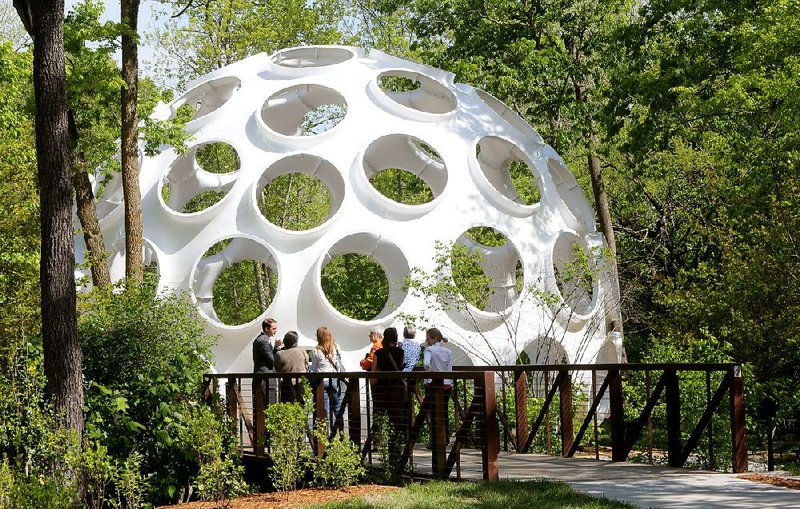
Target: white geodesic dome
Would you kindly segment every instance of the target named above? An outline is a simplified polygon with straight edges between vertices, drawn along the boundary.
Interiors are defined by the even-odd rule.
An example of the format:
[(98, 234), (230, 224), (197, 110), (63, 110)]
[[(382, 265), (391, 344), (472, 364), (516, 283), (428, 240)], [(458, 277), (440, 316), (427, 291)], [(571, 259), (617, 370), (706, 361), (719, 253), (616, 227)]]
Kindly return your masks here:
[[(376, 51), (349, 47), (329, 46), (287, 49), (272, 55), (258, 54), (193, 81), (184, 96), (156, 110), (155, 118), (170, 118), (182, 104), (192, 104), (198, 111), (186, 127), (193, 139), (183, 157), (167, 146), (158, 156), (141, 158), (141, 184), (146, 262), (157, 262), (160, 290), (188, 290), (211, 332), (223, 336), (216, 350), (216, 369), (221, 372), (248, 371), (252, 368), (251, 344), (266, 316), (278, 319), (280, 332), (298, 330), (302, 345), (312, 347), (317, 326), (328, 325), (346, 354), (345, 364), (353, 368), (369, 347), (367, 337), (370, 327), (404, 326), (400, 316), (425, 314), (425, 326), (438, 326), (451, 341), (456, 363), (513, 363), (522, 350), (539, 362), (615, 362), (617, 353), (606, 339), (608, 317), (615, 313), (603, 274), (594, 278), (592, 287), (565, 296), (570, 284), (555, 281), (580, 246), (596, 264), (602, 237), (595, 230), (592, 210), (576, 180), (559, 156), (522, 118), (486, 92), (453, 81), (453, 74)], [(462, 244), (483, 254), (482, 267), (494, 290), (485, 309), (440, 309), (404, 289), (401, 283), (415, 268), (432, 273), (437, 242)], [(327, 301), (321, 286), (321, 270), (335, 256), (345, 253), (367, 254), (380, 264), (391, 284), (388, 303), (374, 319), (364, 322), (343, 316)], [(295, 172), (312, 174), (328, 188), (331, 203), (329, 216), (322, 225), (306, 231), (290, 231), (272, 224), (258, 211), (257, 196), (276, 176)], [(233, 326), (222, 324), (214, 311), (212, 288), (223, 269), (241, 260), (258, 260), (278, 273), (277, 293), (266, 311), (249, 323)], [(110, 181), (97, 203), (114, 279), (124, 276), (124, 221), (120, 178)], [(370, 184), (369, 177), (386, 168), (399, 168), (415, 174), (429, 186), (434, 200), (422, 205), (405, 205), (386, 198)], [(194, 156), (197, 148), (212, 142), (225, 142), (237, 150), (240, 166), (234, 173), (214, 174), (201, 170)], [(301, 135), (300, 124), (305, 115), (319, 105), (346, 103), (346, 116), (334, 126), (319, 135)], [(524, 162), (533, 172), (542, 200), (534, 205), (524, 205), (513, 185), (508, 166), (513, 159)], [(500, 247), (481, 246), (463, 234), (474, 226), (492, 226), (509, 240)], [(178, 212), (192, 197), (209, 190), (225, 192), (224, 199), (195, 214)], [(378, 84), (383, 75), (407, 78), (419, 83), (417, 90), (387, 93)], [(203, 258), (205, 251), (223, 239), (233, 239), (221, 253)], [(517, 264), (522, 263), (524, 286), (521, 296), (516, 280)], [(85, 252), (82, 238), (76, 237), (78, 260)], [(160, 191), (167, 182), (171, 186), (167, 202)], [(540, 299), (542, 294), (555, 295), (555, 299)]]

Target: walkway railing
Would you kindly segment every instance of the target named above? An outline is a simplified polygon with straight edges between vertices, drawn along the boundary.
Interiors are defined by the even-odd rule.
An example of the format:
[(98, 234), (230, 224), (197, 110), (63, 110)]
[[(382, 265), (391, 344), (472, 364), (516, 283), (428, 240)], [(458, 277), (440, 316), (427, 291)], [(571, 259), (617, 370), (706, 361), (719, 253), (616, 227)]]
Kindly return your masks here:
[[(481, 471), (484, 479), (498, 479), (497, 457), (501, 448), (519, 453), (531, 452), (535, 443), (543, 445), (548, 453), (552, 452), (551, 433), (555, 430), (562, 457), (574, 457), (592, 424), (596, 455), (598, 451), (598, 421), (604, 417), (609, 421), (611, 461), (626, 461), (646, 429), (648, 457), (653, 455), (653, 412), (664, 396), (667, 457), (669, 466), (684, 467), (705, 433), (712, 466), (715, 462), (713, 417), (728, 394), (732, 470), (739, 473), (747, 470), (742, 366), (731, 364), (593, 364), (578, 365), (457, 367), (449, 373), (355, 372), (325, 374), (326, 380), (338, 380), (343, 383), (342, 404), (329, 431), (331, 438), (345, 430), (353, 443), (358, 444), (364, 458), (372, 462), (375, 435), (373, 399), (374, 386), (368, 379), (390, 380), (394, 391), (404, 391), (401, 380), (406, 380), (409, 395), (404, 406), (389, 413), (394, 429), (403, 435), (405, 444), (395, 467), (423, 476), (414, 458), (420, 454), (417, 446), (427, 431), (429, 441), (431, 474), (436, 477), (461, 476), (461, 448), (473, 447), (481, 450)], [(318, 374), (278, 374), (230, 373), (205, 375), (206, 397), (210, 402), (216, 394), (222, 395), (226, 412), (239, 429), (240, 447), (243, 453), (263, 458), (269, 454), (265, 428), (265, 410), (271, 403), (296, 400), (293, 384), (302, 379), (312, 387), (315, 419), (327, 421), (324, 405), (325, 392), (323, 381)], [(697, 422), (688, 423), (686, 411), (682, 413), (680, 378), (688, 373), (706, 374), (704, 409)], [(633, 420), (627, 417), (625, 410), (634, 408), (625, 387), (633, 377), (643, 377), (645, 390), (637, 409), (641, 409)], [(324, 455), (322, 443), (308, 435), (315, 454)], [(444, 379), (452, 379), (452, 390), (445, 390)], [(421, 380), (432, 379), (427, 389), (422, 387)], [(448, 444), (451, 423), (453, 440)], [(558, 394), (557, 410), (553, 403)]]

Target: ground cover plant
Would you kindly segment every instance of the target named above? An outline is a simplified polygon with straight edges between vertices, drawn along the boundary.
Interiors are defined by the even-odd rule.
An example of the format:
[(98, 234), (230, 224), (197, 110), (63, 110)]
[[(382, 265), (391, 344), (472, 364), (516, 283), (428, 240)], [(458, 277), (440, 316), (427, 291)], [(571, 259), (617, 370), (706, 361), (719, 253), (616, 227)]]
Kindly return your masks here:
[(535, 481), (462, 482), (456, 483), (443, 481), (412, 485), (401, 490), (384, 494), (315, 506), (315, 509), (452, 509), (471, 508), (494, 509), (528, 509), (532, 507), (543, 509), (554, 508), (609, 509), (621, 509), (634, 507), (628, 504), (594, 497), (576, 492), (566, 484), (552, 481), (539, 480)]

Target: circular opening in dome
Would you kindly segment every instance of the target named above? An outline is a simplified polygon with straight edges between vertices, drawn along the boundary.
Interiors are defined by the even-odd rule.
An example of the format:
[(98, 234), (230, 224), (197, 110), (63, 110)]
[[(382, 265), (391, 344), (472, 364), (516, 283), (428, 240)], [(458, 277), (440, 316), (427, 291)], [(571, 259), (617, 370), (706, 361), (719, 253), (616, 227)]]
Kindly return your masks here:
[(428, 144), (412, 136), (403, 134), (393, 134), (381, 138), (371, 143), (365, 152), (363, 165), (364, 173), (374, 189), (387, 198), (398, 203), (408, 205), (419, 205), (431, 202), (443, 192), (447, 182), (447, 169), (438, 153)]
[(223, 106), (241, 86), (240, 80), (232, 76), (215, 79), (199, 85), (190, 90), (172, 104), (172, 114), (170, 118), (176, 118), (185, 122), (196, 120), (209, 114)]
[(474, 227), (463, 233), (453, 245), (450, 257), (452, 277), (456, 292), (470, 305), (479, 310), (489, 312), (501, 312), (509, 308), (517, 299), (523, 288), (524, 274), (521, 259), (516, 249), (506, 236), (491, 227)]
[(330, 130), (340, 123), (346, 115), (347, 109), (347, 103), (342, 95), (330, 88), (319, 85), (306, 84), (294, 86), (283, 90), (271, 96), (263, 105), (261, 111), (261, 118), (270, 129), (284, 136), (315, 136)]
[(540, 183), (538, 177), (538, 173), (534, 171), (533, 166), (528, 157), (515, 145), (499, 137), (489, 136), (481, 139), (476, 146), (476, 157), (482, 172), (485, 177), (498, 193), (507, 199), (519, 205), (526, 206), (532, 206), (538, 203), (541, 199)]
[(553, 250), (553, 265), (556, 282), (561, 299), (565, 305), (578, 315), (585, 315), (591, 312), (594, 295), (595, 265), (592, 258), (583, 241), (577, 236), (571, 233), (565, 232), (558, 237)]
[(218, 241), (208, 249), (197, 264), (192, 287), (201, 311), (212, 320), (224, 325), (235, 326), (251, 322), (264, 313), (274, 299), (278, 286), (278, 271), (273, 257), (266, 246), (252, 239), (241, 237), (235, 237)]
[(195, 152), (195, 159), (199, 167), (206, 172), (220, 174), (235, 172), (240, 169), (240, 162), (238, 154), (234, 148), (229, 144), (224, 142), (211, 142), (200, 145)]
[(389, 282), (385, 272), (379, 263), (369, 256), (357, 253), (346, 253), (333, 258), (323, 268), (321, 276), (322, 288), (328, 302), (340, 313), (355, 320), (368, 321), (377, 317), (386, 306), (389, 295)]
[(323, 257), (320, 264), (320, 284), (323, 295), (332, 308), (345, 317), (360, 321), (367, 321), (386, 318), (405, 300), (407, 293), (405, 282), (410, 273), (408, 262), (402, 252), (396, 245), (377, 234), (364, 232), (350, 235), (336, 242)]
[(321, 226), (339, 210), (344, 198), (344, 182), (340, 173), (332, 163), (317, 156), (306, 154), (298, 154), (280, 160), (269, 167), (262, 176), (256, 187), (256, 205), (261, 214), (268, 222), (282, 229), (294, 231), (307, 231)]
[(239, 159), (235, 149), (227, 143), (219, 142), (212, 142), (193, 147), (190, 152), (176, 160), (171, 166), (162, 184), (160, 192), (162, 200), (170, 209), (183, 214), (191, 214), (201, 212), (215, 205), (224, 198), (236, 182), (237, 177), (235, 173), (239, 168)]
[(545, 144), (540, 135), (518, 114), (492, 95), (482, 90), (476, 89), (477, 96), (498, 115), (521, 133), (533, 135), (536, 143)]
[(390, 70), (380, 74), (377, 80), (378, 86), (384, 94), (398, 104), (421, 112), (433, 114), (444, 114), (453, 111), (456, 107), (456, 98), (448, 88), (432, 78), (418, 72), (403, 70)]
[(272, 62), (277, 65), (284, 67), (295, 68), (301, 68), (320, 67), (338, 64), (346, 61), (352, 58), (353, 54), (350, 50), (342, 48), (322, 47), (302, 47), (279, 51), (272, 58)]

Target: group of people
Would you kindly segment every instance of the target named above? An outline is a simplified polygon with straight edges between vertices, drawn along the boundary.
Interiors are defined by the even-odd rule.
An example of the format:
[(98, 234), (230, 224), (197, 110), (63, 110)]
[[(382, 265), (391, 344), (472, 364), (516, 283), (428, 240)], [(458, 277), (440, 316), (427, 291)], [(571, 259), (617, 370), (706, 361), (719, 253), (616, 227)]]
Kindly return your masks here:
[[(324, 373), (345, 372), (341, 350), (328, 327), (319, 327), (316, 332), (317, 345), (311, 350), (310, 357), (298, 344), (298, 334), (294, 331), (287, 332), (282, 340), (277, 338), (277, 320), (268, 317), (262, 324), (262, 331), (253, 342), (254, 373), (302, 373), (309, 372), (322, 374), (325, 393), (325, 410), (332, 427), (341, 405), (342, 384), (338, 378), (325, 378)], [(431, 328), (426, 331), (424, 354), (421, 345), (415, 340), (416, 328), (411, 324), (403, 329), (403, 342), (399, 341), (397, 328), (391, 327), (382, 330), (375, 328), (370, 331), (369, 339), (372, 344), (370, 350), (360, 362), (361, 369), (372, 372), (391, 371), (412, 371), (423, 357), (422, 367), (428, 371), (452, 371), (452, 352), (443, 344), (447, 342), (438, 328)], [(407, 381), (401, 379), (377, 378), (371, 381), (374, 411), (387, 413), (392, 422), (401, 424), (406, 421), (404, 411), (407, 391), (402, 390)], [(447, 378), (444, 382), (444, 390), (449, 393), (452, 381)], [(266, 384), (254, 384), (254, 401), (256, 390)], [(295, 383), (296, 394), (299, 398), (300, 385)], [(431, 380), (425, 379), (426, 390), (430, 385)], [(270, 398), (271, 403), (277, 398)]]

